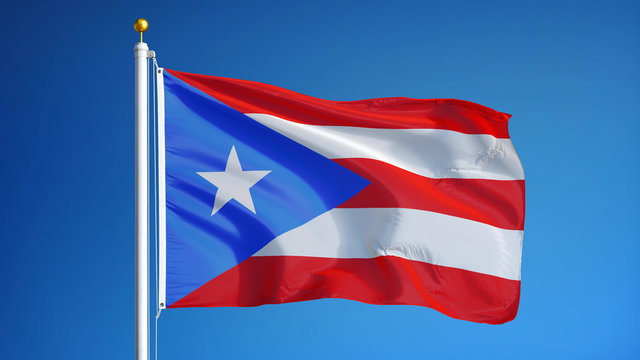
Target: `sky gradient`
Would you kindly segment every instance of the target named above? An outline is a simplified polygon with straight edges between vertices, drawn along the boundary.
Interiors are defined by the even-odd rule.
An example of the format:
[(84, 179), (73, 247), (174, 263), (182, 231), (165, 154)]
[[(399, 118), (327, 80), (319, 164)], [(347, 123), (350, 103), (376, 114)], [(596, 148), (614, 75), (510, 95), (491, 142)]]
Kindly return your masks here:
[(344, 300), (325, 300), (252, 308), (176, 309), (165, 311), (159, 320), (159, 359), (339, 358), (400, 359), (446, 358), (537, 359), (635, 358), (640, 351), (640, 236), (639, 223), (640, 93), (640, 3), (631, 1), (455, 2), (401, 1), (331, 2), (116, 1), (101, 3), (8, 0), (0, 13), (3, 46), (0, 106), (1, 241), (0, 276), (3, 302), (0, 311), (0, 359), (121, 359), (134, 357), (134, 157), (133, 48), (138, 36), (132, 28), (136, 17), (146, 17), (151, 27), (144, 37), (163, 67), (182, 71), (260, 81), (319, 98), (346, 100), (398, 96), (418, 98), (456, 98), (475, 102), (511, 114), (510, 135), (525, 168), (527, 193), (520, 310), (515, 321), (497, 326), (454, 320), (428, 308), (412, 306), (375, 306)]

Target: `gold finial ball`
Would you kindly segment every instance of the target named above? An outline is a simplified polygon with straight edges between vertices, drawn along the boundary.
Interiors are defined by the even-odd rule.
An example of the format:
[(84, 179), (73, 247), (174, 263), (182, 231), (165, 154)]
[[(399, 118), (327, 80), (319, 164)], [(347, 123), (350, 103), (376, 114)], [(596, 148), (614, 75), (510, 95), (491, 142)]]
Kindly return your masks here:
[(137, 32), (142, 33), (148, 30), (149, 25), (146, 19), (142, 18), (138, 18), (134, 23), (134, 28)]

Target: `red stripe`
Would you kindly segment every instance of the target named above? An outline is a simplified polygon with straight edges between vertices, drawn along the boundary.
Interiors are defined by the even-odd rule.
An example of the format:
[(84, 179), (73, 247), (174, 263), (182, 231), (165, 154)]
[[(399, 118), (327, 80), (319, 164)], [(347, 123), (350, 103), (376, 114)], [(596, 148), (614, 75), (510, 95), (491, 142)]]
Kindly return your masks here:
[(431, 99), (385, 98), (343, 102), (319, 99), (274, 86), (255, 82), (181, 72), (173, 70), (168, 70), (172, 75), (212, 96), (218, 100), (243, 113), (260, 113), (272, 115), (291, 121), (315, 125), (347, 126), (377, 128), (418, 128), (451, 130), (469, 134), (488, 134), (498, 138), (509, 138), (508, 129), (509, 115), (471, 102), (452, 99)]
[(190, 307), (239, 306), (244, 307), (328, 298), (344, 298), (372, 304), (400, 304), (426, 306), (458, 319), (494, 324), (504, 323), (516, 317), (521, 282), (449, 267), (439, 266), (392, 256), (386, 256), (369, 259), (346, 259), (303, 257), (275, 257), (251, 257), (232, 269), (215, 278), (170, 306), (170, 308)]
[(525, 180), (456, 179), (452, 178), (436, 179), (421, 176), (378, 160), (357, 158), (355, 159), (335, 159), (334, 161), (371, 181), (370, 185), (340, 206), (344, 208), (407, 208), (431, 211), (477, 221), (505, 229), (516, 230), (524, 230), (525, 196)]

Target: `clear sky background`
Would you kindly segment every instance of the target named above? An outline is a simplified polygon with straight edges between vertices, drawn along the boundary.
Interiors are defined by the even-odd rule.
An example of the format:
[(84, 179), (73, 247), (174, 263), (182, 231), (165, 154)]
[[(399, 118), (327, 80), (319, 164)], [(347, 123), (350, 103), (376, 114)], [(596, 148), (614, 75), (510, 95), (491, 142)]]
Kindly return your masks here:
[(4, 0), (0, 12), (2, 78), (0, 82), (0, 359), (121, 359), (134, 358), (134, 156), (133, 47), (138, 38), (131, 25), (136, 17), (147, 17), (151, 26), (144, 39), (156, 53), (161, 66), (184, 71), (266, 82), (320, 98), (350, 100), (379, 97), (457, 98), (476, 102), (513, 115), (509, 132), (525, 168), (527, 193), (520, 310), (515, 321), (497, 326), (454, 320), (428, 308), (412, 306), (374, 306), (346, 300), (325, 300), (252, 308), (175, 309), (164, 312), (159, 320), (159, 359), (341, 359), (438, 359), (442, 358), (541, 359), (627, 359), (640, 357), (640, 186), (640, 4), (636, 1), (508, 1), (502, 2), (356, 1), (227, 1), (83, 2)]

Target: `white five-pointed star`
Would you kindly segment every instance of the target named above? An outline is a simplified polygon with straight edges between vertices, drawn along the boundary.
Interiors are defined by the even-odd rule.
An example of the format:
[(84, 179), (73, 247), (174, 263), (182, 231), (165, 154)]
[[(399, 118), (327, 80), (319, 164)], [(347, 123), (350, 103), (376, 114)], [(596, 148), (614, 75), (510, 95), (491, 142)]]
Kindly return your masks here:
[(211, 214), (212, 216), (217, 212), (228, 202), (233, 198), (255, 214), (256, 212), (252, 198), (249, 189), (259, 181), (272, 171), (243, 171), (237, 153), (233, 145), (226, 164), (225, 172), (198, 172), (196, 173), (218, 188), (215, 197), (213, 209)]

